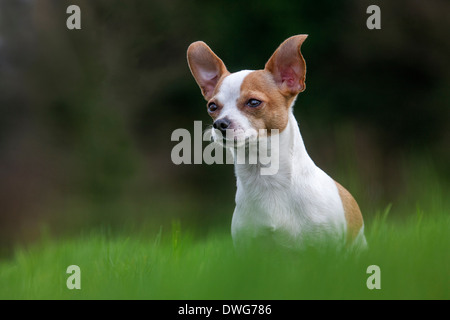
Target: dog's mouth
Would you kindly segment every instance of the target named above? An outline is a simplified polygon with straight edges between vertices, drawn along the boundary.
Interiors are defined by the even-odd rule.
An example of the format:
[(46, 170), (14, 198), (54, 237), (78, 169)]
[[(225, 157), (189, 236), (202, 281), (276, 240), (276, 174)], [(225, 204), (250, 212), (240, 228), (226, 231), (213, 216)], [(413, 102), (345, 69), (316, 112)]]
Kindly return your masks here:
[(250, 138), (248, 137), (241, 138), (235, 137), (231, 138), (227, 138), (223, 137), (221, 141), (221, 144), (226, 147), (232, 147), (237, 148), (245, 146), (248, 146), (250, 142)]
[(211, 141), (219, 144), (225, 147), (238, 148), (247, 146), (253, 142), (257, 140), (257, 135), (253, 134), (249, 134), (241, 130), (229, 131), (225, 134), (214, 132), (211, 135)]

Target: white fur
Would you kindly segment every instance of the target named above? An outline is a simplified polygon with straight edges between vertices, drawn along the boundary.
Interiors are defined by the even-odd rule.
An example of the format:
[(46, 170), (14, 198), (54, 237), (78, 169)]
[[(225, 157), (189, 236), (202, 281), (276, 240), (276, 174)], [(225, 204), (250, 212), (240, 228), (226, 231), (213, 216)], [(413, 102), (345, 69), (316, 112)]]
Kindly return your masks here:
[(236, 206), (232, 220), (232, 235), (236, 246), (243, 247), (250, 245), (260, 237), (271, 238), (277, 243), (283, 246), (296, 249), (303, 248), (305, 244), (318, 246), (330, 244), (330, 240), (334, 243), (344, 243), (346, 228), (344, 209), (334, 180), (316, 166), (307, 153), (295, 118), (291, 111), (286, 129), (280, 133), (279, 170), (277, 174), (265, 176), (259, 174), (258, 166), (245, 164), (235, 165), (237, 181)]
[[(300, 249), (310, 245), (318, 246), (329, 245), (330, 241), (340, 246), (345, 244), (346, 223), (344, 210), (335, 181), (314, 164), (306, 151), (297, 122), (290, 107), (288, 125), (279, 135), (279, 171), (274, 175), (260, 175), (260, 164), (235, 164), (235, 171), (237, 180), (236, 206), (232, 220), (232, 235), (235, 245), (241, 248), (260, 243), (266, 239), (270, 243), (276, 243), (282, 246), (295, 249)], [(251, 71), (246, 70), (232, 74), (225, 78), (216, 97), (224, 105), (218, 119), (226, 116), (237, 124), (239, 128), (247, 131), (251, 126), (246, 116), (237, 109), (236, 102), (240, 94), (240, 88), (244, 79)]]
[[(238, 108), (236, 102), (240, 95), (240, 89), (243, 81), (246, 76), (254, 70), (244, 70), (232, 74), (224, 78), (218, 93), (215, 97), (222, 106), (221, 112), (216, 119), (217, 120), (227, 117), (233, 123), (235, 128), (233, 133), (241, 141), (245, 141), (245, 138), (256, 139), (257, 132), (251, 125), (248, 119)], [(212, 131), (213, 138), (215, 138), (215, 130)]]

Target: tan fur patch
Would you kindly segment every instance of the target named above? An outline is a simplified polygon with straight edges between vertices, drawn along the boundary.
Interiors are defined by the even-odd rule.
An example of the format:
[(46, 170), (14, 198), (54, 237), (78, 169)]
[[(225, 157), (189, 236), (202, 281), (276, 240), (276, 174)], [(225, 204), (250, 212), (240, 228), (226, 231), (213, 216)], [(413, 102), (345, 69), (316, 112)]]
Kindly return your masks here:
[[(264, 129), (268, 130), (273, 129), (277, 129), (281, 132), (285, 129), (287, 125), (290, 105), (293, 101), (294, 97), (287, 97), (282, 94), (276, 85), (272, 75), (267, 70), (258, 70), (249, 74), (244, 80), (241, 86), (241, 93), (237, 103), (241, 111), (246, 114), (254, 129)], [(256, 99), (264, 102), (259, 107), (253, 108), (246, 106), (246, 104), (249, 99)]]
[(213, 120), (215, 120), (220, 113), (221, 110), (223, 106), (221, 104), (216, 101), (215, 96), (217, 95), (222, 84), (222, 83), (226, 77), (230, 75), (230, 72), (226, 71), (220, 78), (218, 81), (213, 93), (212, 97), (209, 101), (208, 99), (206, 106), (208, 106), (209, 103), (212, 102), (216, 103), (217, 107), (218, 107), (216, 111), (217, 112), (210, 113), (209, 111), (208, 113)]
[(350, 193), (341, 185), (335, 181), (344, 209), (346, 222), (347, 222), (347, 243), (349, 244), (355, 239), (363, 225), (363, 218), (359, 207), (356, 201)]
[(189, 46), (187, 52), (187, 59), (190, 70), (200, 88), (205, 99), (208, 100), (212, 97), (213, 92), (217, 86), (218, 81), (229, 73), (226, 68), (222, 60), (202, 41), (196, 41)]

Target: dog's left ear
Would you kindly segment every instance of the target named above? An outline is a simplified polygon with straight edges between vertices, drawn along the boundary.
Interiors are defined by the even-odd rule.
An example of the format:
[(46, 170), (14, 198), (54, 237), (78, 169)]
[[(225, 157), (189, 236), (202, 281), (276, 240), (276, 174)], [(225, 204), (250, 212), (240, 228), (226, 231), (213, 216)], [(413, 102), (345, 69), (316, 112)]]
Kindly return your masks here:
[(227, 69), (221, 59), (202, 41), (198, 41), (191, 44), (188, 49), (187, 53), (188, 65), (206, 100), (209, 100), (212, 96), (215, 88), (222, 76), (228, 73)]
[(305, 61), (300, 51), (302, 43), (304, 42), (308, 35), (297, 35), (287, 39), (281, 44), (268, 61), (265, 66), (265, 70), (269, 71), (273, 76), (274, 79), (280, 90), (283, 94), (293, 96), (305, 90), (306, 66)]

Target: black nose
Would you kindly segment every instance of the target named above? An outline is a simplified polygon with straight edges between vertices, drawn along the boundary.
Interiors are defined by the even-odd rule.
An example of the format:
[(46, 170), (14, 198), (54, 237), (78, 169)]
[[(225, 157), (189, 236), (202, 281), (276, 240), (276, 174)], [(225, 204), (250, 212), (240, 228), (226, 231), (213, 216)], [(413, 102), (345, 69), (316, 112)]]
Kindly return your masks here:
[(213, 127), (216, 129), (220, 130), (223, 135), (225, 136), (226, 132), (226, 128), (227, 130), (230, 126), (231, 122), (228, 118), (224, 118), (217, 120), (213, 123)]

